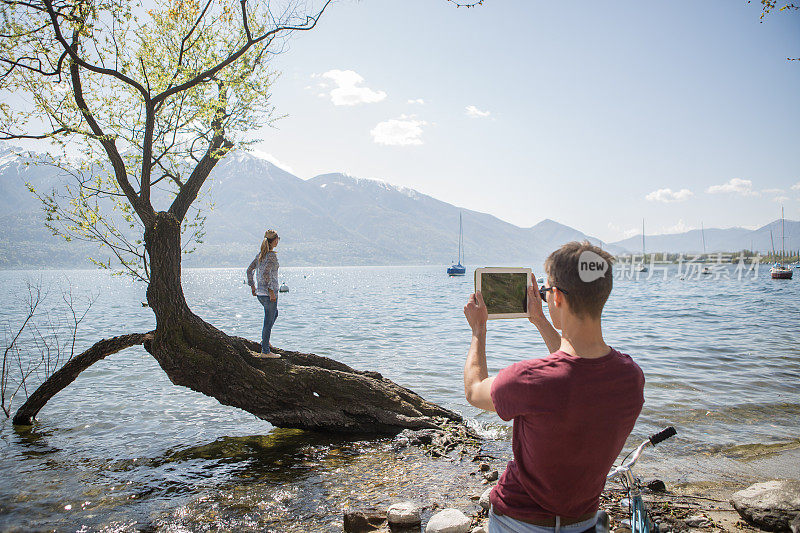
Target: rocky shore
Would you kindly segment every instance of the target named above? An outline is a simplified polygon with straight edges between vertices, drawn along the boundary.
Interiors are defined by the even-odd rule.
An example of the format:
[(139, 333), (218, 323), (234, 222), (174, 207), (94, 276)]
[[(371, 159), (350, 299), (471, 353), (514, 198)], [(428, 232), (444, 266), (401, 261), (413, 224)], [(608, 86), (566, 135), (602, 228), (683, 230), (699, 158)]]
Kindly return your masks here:
[[(459, 504), (451, 505), (447, 502), (396, 501), (388, 505), (345, 509), (343, 516), (343, 531), (350, 533), (376, 531), (402, 533), (418, 532), (433, 533), (485, 533), (487, 529), (489, 494), (505, 466), (505, 462), (482, 453), (480, 437), (457, 423), (438, 430), (404, 431), (395, 440), (395, 447), (418, 446), (429, 456), (440, 460), (462, 462), (475, 483), (466, 487)], [(693, 484), (669, 486), (659, 479), (643, 480), (643, 497), (661, 532), (706, 531), (724, 531), (745, 532), (770, 531), (800, 533), (800, 480), (776, 480), (755, 484), (745, 488), (719, 484)], [(611, 532), (629, 533), (626, 493), (619, 484), (609, 483), (601, 496), (601, 508), (609, 515)]]

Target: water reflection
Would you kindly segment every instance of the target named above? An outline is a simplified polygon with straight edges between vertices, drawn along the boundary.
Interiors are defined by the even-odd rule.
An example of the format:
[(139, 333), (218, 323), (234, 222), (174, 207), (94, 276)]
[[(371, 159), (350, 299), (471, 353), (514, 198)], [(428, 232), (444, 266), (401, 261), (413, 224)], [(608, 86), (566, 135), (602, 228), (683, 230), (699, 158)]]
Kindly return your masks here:
[[(36, 426), (18, 429), (0, 420), (0, 530), (154, 530), (256, 529), (282, 531), (340, 531), (342, 509), (364, 502), (375, 504), (406, 498), (425, 504), (463, 502), (476, 483), (468, 465), (430, 460), (415, 450), (395, 450), (387, 440), (348, 439), (274, 428), (258, 418), (171, 383), (150, 355), (137, 346), (94, 364), (45, 407)], [(642, 471), (674, 482), (727, 478), (741, 481), (763, 477), (800, 477), (800, 447), (795, 446), (800, 421), (800, 328), (797, 324), (798, 282), (775, 284), (765, 276), (757, 280), (677, 280), (673, 269), (668, 279), (617, 281), (605, 315), (606, 337), (614, 347), (632, 355), (646, 372), (646, 403), (630, 444), (669, 424), (678, 425), (679, 435), (643, 458)], [(493, 416), (465, 404), (461, 376), (469, 335), (461, 310), (473, 281), (442, 276), (439, 267), (384, 267), (378, 268), (281, 268), (291, 292), (281, 296), (281, 317), (273, 332), (276, 345), (325, 355), (361, 370), (373, 370), (462, 415), (488, 437), (484, 450), (500, 468), (510, 453), (510, 427)], [(241, 269), (198, 269), (184, 272), (186, 298), (194, 311), (227, 333), (259, 339), (262, 310), (242, 282)], [(98, 271), (67, 272), (76, 293), (102, 292), (77, 341), (83, 348), (110, 334), (153, 329), (153, 312), (140, 306), (145, 288)], [(525, 320), (491, 324), (489, 336), (489, 369), (492, 373), (523, 358), (544, 355), (544, 344)], [(14, 321), (14, 291), (29, 273), (0, 271), (0, 320)], [(34, 273), (59, 281), (65, 273)]]

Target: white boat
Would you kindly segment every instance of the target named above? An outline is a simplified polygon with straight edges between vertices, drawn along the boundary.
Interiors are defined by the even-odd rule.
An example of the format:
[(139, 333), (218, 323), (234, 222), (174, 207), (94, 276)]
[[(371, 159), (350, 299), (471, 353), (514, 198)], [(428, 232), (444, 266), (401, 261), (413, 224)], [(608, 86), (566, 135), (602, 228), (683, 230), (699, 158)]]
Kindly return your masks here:
[(282, 293), (284, 293), (289, 292), (289, 288), (287, 284), (286, 286), (286, 283), (282, 283), (279, 288), (279, 292)]
[[(770, 271), (771, 279), (792, 279), (793, 273), (791, 266), (784, 265), (776, 261)], [(781, 224), (782, 233), (781, 238), (781, 258), (786, 257), (785, 249), (784, 214), (784, 210), (782, 205)], [(775, 255), (774, 246), (774, 240), (773, 243), (773, 256)], [(772, 233), (770, 229), (771, 237)]]
[(462, 264), (463, 256), (462, 258), (463, 239), (463, 235), (462, 216), (459, 212), (459, 242), (458, 259), (458, 263), (451, 266), (447, 268), (447, 274), (452, 277), (453, 276), (465, 276), (466, 268)]

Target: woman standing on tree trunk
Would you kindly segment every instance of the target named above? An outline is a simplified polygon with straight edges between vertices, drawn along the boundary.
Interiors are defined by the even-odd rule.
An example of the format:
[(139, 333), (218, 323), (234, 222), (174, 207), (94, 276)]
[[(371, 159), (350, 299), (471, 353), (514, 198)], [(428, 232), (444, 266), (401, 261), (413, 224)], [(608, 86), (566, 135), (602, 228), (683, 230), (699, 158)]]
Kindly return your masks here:
[[(281, 354), (271, 353), (269, 341), (272, 327), (278, 315), (277, 303), (278, 283), (278, 271), (279, 263), (274, 249), (277, 245), (280, 239), (274, 230), (270, 229), (265, 232), (260, 250), (247, 269), (247, 278), (253, 295), (257, 297), (264, 308), (265, 314), (262, 335), (261, 349), (263, 357), (279, 358)], [(254, 281), (253, 275), (255, 271), (257, 276), (257, 287)]]

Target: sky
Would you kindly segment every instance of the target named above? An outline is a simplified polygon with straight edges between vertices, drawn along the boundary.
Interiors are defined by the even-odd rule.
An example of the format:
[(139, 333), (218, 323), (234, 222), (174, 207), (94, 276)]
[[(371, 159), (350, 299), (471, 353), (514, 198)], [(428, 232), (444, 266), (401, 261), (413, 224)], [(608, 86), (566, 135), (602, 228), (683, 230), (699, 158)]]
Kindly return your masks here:
[(493, 0), (467, 10), (444, 0), (339, 0), (330, 6), (314, 30), (294, 36), (272, 65), (282, 74), (272, 87), (272, 102), (283, 119), (258, 133), (257, 151), (303, 179), (334, 171), (411, 188), (464, 208), (489, 213), (523, 228), (549, 218), (610, 242), (641, 232), (643, 220), (647, 234), (670, 233), (704, 227), (758, 227), (780, 217), (782, 205), (788, 219), (800, 220), (800, 61), (787, 61), (787, 57), (800, 57), (800, 12), (775, 12), (760, 22), (760, 4), (717, 0), (657, 2), (556, 2)]

